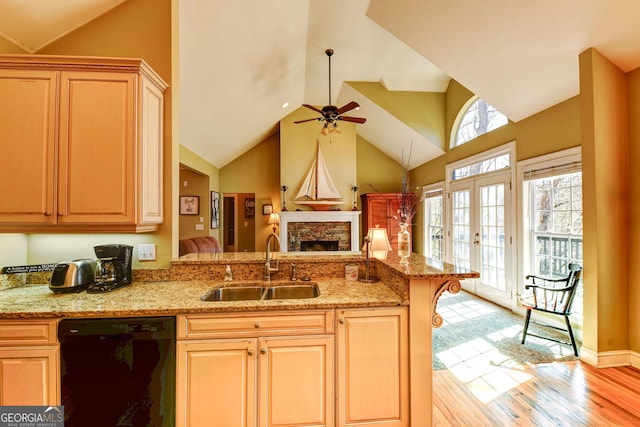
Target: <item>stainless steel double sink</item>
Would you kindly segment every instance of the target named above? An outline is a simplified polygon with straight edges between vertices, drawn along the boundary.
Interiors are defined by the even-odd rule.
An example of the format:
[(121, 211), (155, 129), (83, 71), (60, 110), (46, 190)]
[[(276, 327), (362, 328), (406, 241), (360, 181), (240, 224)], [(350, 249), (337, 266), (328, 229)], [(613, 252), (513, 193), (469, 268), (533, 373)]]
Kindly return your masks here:
[(201, 298), (202, 301), (237, 301), (260, 300), (295, 299), (305, 299), (318, 297), (320, 293), (317, 283), (313, 282), (307, 282), (303, 284), (296, 284), (299, 282), (286, 282), (275, 285), (266, 286), (258, 282), (257, 284), (247, 283), (236, 286), (226, 286), (213, 288), (208, 291)]

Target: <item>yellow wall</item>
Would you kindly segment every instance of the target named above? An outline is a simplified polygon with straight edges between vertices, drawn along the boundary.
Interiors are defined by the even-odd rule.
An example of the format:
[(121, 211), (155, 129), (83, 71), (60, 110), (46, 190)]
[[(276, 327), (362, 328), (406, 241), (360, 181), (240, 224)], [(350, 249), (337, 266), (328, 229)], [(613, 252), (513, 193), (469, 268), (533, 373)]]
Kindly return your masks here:
[(317, 117), (316, 113), (307, 108), (301, 107), (282, 119), (280, 123), (281, 134), (280, 159), (281, 166), (280, 175), (280, 183), (288, 187), (286, 194), (286, 208), (291, 211), (298, 209), (311, 210), (305, 206), (295, 204), (294, 200), (306, 175), (316, 156), (318, 140), (330, 175), (344, 202), (336, 207), (344, 210), (350, 210), (352, 206), (351, 188), (357, 184), (356, 177), (356, 124), (344, 122), (340, 123), (341, 134), (329, 136), (319, 135), (323, 124), (314, 121), (295, 125), (294, 121)]
[[(197, 196), (199, 204), (197, 214), (193, 215), (179, 213), (179, 237), (182, 239), (209, 235), (210, 223), (210, 192), (209, 177), (182, 166), (179, 173), (179, 197), (187, 196), (185, 197)], [(200, 231), (196, 228), (201, 227)]]
[[(640, 283), (635, 278), (632, 267), (640, 258), (640, 167), (636, 166), (640, 164), (640, 120), (632, 119), (629, 123), (629, 130), (630, 164), (635, 167), (630, 167), (629, 180), (630, 184), (629, 193), (629, 309), (629, 331), (630, 349), (640, 354), (640, 310), (636, 309), (640, 306)], [(640, 118), (640, 69), (628, 73), (627, 77), (628, 91), (628, 118)]]
[[(134, 245), (141, 243), (157, 243), (157, 261), (147, 261), (143, 263), (137, 262), (137, 251), (134, 251), (134, 268), (149, 268), (168, 267), (172, 251), (171, 173), (172, 169), (172, 123), (171, 106), (172, 100), (171, 45), (171, 0), (129, 0), (102, 16), (42, 49), (36, 54), (129, 57), (143, 58), (170, 86), (165, 93), (164, 135), (165, 139), (164, 154), (164, 222), (157, 233), (129, 234), (34, 234), (27, 235), (26, 261), (31, 264), (54, 262), (83, 257), (95, 257), (92, 246), (103, 243), (122, 243)], [(8, 54), (23, 53), (14, 45), (0, 38), (0, 53)], [(0, 235), (0, 245), (4, 245), (6, 240)]]
[[(264, 251), (266, 247), (266, 238), (273, 230), (268, 224), (269, 215), (262, 215), (262, 204), (272, 204), (274, 211), (279, 212), (281, 208), (279, 188), (280, 184), (280, 134), (275, 134), (220, 169), (220, 184), (221, 198), (223, 193), (254, 193), (255, 197), (256, 210), (254, 222), (255, 226), (255, 232), (253, 238), (255, 242), (253, 246), (256, 251)], [(238, 208), (242, 210), (245, 205), (239, 204)], [(244, 237), (240, 235), (239, 241), (244, 242)], [(239, 219), (243, 221), (244, 214), (242, 212)], [(243, 223), (237, 225), (243, 227)]]
[[(221, 242), (221, 227), (210, 229), (210, 222), (211, 208), (210, 191), (216, 191), (220, 192), (219, 175), (220, 171), (214, 166), (181, 144), (179, 147), (179, 163), (194, 171), (198, 172), (202, 177), (206, 177), (208, 184), (208, 188), (203, 188), (200, 184), (197, 191), (200, 198), (200, 208), (201, 216), (205, 217), (204, 221), (205, 227), (204, 232), (195, 230), (194, 218), (190, 219), (183, 215), (179, 215), (179, 237), (181, 238), (208, 235), (215, 237)], [(179, 194), (186, 194), (189, 187), (185, 189), (182, 177), (178, 181)], [(222, 205), (222, 194), (220, 194), (220, 205)], [(199, 223), (199, 215), (197, 220)]]
[(629, 296), (628, 287), (628, 230), (627, 226), (628, 172), (627, 89), (625, 74), (594, 49), (589, 49), (580, 55), (580, 82), (581, 100), (583, 175), (584, 249), (584, 347), (596, 353), (629, 349), (629, 310), (626, 302)]
[[(516, 141), (516, 161), (522, 160), (578, 146), (581, 142), (580, 115), (580, 106), (579, 97), (572, 98), (516, 123), (509, 121), (507, 125), (481, 136), (463, 145), (449, 149), (452, 129), (456, 118), (461, 109), (473, 94), (457, 82), (451, 81), (446, 94), (446, 117), (447, 141), (445, 154), (412, 170), (411, 181), (415, 184), (431, 184), (445, 180), (445, 169), (446, 165), (512, 141)], [(421, 209), (414, 218), (412, 236), (414, 251), (420, 253), (424, 252), (422, 217)]]

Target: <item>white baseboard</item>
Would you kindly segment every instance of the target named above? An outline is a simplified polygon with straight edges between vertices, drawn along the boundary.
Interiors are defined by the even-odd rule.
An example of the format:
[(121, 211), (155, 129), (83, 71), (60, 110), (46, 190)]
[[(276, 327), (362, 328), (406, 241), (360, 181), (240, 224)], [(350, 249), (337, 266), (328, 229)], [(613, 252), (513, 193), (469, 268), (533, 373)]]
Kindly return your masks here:
[(590, 349), (583, 346), (580, 350), (580, 360), (593, 366), (599, 368), (603, 368), (621, 366), (632, 366), (640, 369), (640, 353), (628, 350), (603, 352), (597, 353)]

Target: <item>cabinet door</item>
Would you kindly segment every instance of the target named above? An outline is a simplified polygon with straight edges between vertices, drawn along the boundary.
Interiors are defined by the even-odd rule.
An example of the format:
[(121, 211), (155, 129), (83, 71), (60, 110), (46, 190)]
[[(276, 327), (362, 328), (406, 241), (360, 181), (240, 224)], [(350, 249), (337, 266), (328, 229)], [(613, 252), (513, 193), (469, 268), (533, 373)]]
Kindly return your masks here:
[(0, 223), (16, 222), (37, 224), (53, 223), (56, 218), (54, 214), (55, 152), (57, 73), (53, 71), (0, 70), (0, 157), (2, 164), (0, 171), (0, 193), (2, 197), (0, 204)]
[(334, 426), (334, 348), (332, 335), (312, 337), (259, 339), (260, 354), (259, 359), (259, 407), (258, 426), (268, 426)]
[(409, 389), (407, 313), (405, 308), (381, 309), (344, 310), (338, 311), (337, 345), (338, 403), (338, 426), (409, 426)]
[(131, 224), (135, 223), (136, 172), (135, 165), (136, 97), (135, 90), (136, 76), (132, 74), (100, 72), (61, 72), (60, 138), (58, 184), (58, 223), (63, 224), (102, 223), (119, 224)]
[(186, 427), (207, 427), (214, 426), (237, 427), (255, 427), (256, 359), (255, 361), (256, 339), (243, 340), (245, 341), (221, 340), (177, 342), (177, 360), (176, 425)]
[(42, 406), (46, 405), (56, 406), (60, 404), (59, 389), (59, 347), (36, 347), (32, 348), (26, 347), (2, 347), (0, 351), (0, 406)]

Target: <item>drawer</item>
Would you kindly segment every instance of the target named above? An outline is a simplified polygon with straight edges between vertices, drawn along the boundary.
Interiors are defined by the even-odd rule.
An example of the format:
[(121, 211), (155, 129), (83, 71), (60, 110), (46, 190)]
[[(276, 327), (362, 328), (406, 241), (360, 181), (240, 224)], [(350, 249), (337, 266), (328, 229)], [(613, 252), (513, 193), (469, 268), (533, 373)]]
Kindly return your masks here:
[(318, 334), (333, 333), (333, 310), (320, 310), (318, 311), (272, 312), (264, 313), (236, 314), (232, 315), (226, 314), (186, 315), (177, 317), (178, 339), (197, 339), (217, 337), (248, 337), (261, 336), (274, 333), (278, 335), (311, 334)]
[(57, 326), (58, 320), (52, 319), (43, 320), (43, 319), (37, 320), (0, 320), (0, 346), (17, 345), (31, 345), (54, 344), (57, 342)]

